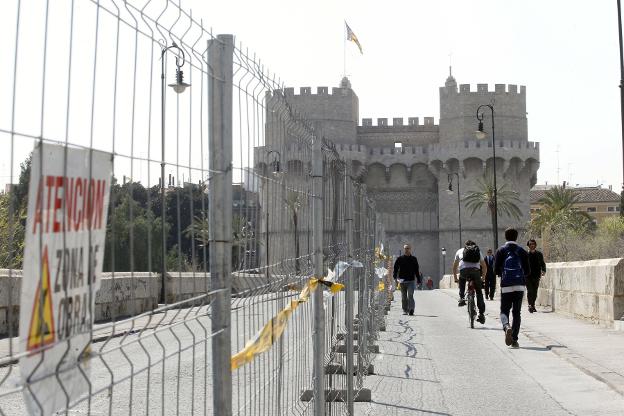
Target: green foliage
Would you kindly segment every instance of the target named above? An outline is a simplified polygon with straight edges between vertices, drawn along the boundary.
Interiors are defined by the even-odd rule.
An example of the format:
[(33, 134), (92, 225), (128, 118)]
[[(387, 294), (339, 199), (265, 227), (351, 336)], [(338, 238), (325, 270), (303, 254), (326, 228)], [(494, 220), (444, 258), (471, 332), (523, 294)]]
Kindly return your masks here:
[[(467, 208), (471, 211), (472, 216), (480, 209), (487, 208), (488, 212), (492, 215), (494, 214), (494, 189), (493, 178), (491, 175), (485, 176), (476, 180), (477, 188), (467, 192), (463, 199)], [(505, 183), (501, 186), (497, 184), (496, 200), (497, 204), (497, 209), (499, 216), (502, 214), (518, 220), (522, 217), (522, 212), (518, 206), (521, 202), (518, 192), (511, 189), (508, 183)]]
[(529, 228), (533, 234), (540, 235), (545, 231), (555, 232), (556, 231), (560, 233), (568, 229), (581, 234), (594, 228), (594, 225), (590, 216), (586, 212), (580, 211), (574, 206), (578, 201), (578, 193), (572, 189), (557, 186), (546, 191), (544, 197), (539, 201), (542, 205), (541, 209), (530, 222)]
[(12, 194), (0, 194), (0, 268), (10, 268), (17, 269), (22, 268), (24, 243), (24, 238), (25, 210), (15, 204), (11, 207)]
[(594, 259), (623, 257), (624, 253), (624, 218), (615, 216), (606, 218), (596, 227), (586, 213), (577, 210), (571, 205), (577, 200), (573, 191), (563, 192), (562, 188), (548, 195), (548, 199), (543, 199), (549, 204), (529, 223), (529, 232), (536, 236), (541, 236), (546, 261), (557, 262), (590, 260)]
[[(114, 186), (114, 200), (109, 210), (109, 218), (107, 226), (104, 271), (159, 271), (161, 267), (162, 231), (160, 218), (155, 216), (153, 212), (142, 207), (140, 203), (131, 198), (126, 188)], [(166, 233), (170, 225), (166, 224)]]

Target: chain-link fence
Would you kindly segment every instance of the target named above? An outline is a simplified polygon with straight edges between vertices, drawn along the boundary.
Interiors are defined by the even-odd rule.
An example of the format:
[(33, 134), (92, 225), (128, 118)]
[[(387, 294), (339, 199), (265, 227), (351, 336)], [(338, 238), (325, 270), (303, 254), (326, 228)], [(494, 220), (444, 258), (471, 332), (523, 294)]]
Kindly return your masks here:
[(0, 21), (7, 34), (2, 51), (3, 65), (0, 139), (6, 151), (1, 162), (8, 189), (0, 197), (0, 337), (0, 414), (50, 414), (54, 412), (97, 414), (215, 414), (223, 415), (354, 414), (353, 402), (371, 399), (362, 379), (371, 371), (377, 333), (382, 328), (386, 296), (375, 268), (382, 236), (374, 208), (350, 161), (343, 159), (323, 130), (291, 107), (281, 81), (230, 36), (214, 36), (195, 18), (172, 1), (38, 1), (7, 4)]

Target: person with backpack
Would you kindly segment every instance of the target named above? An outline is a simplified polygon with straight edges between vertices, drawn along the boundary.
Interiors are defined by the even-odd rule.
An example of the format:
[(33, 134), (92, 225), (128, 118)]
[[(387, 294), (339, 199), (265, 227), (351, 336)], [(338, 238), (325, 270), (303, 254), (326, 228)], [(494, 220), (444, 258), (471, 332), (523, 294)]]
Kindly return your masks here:
[[(467, 240), (464, 247), (459, 249), (455, 255), (453, 266), (453, 272), (455, 283), (459, 282), (459, 295), (460, 299), (458, 303), (460, 307), (466, 305), (465, 297), (466, 281), (474, 281), (474, 285), (475, 289), (479, 314), (477, 321), (484, 325), (485, 321), (485, 304), (482, 291), (482, 281), (485, 279), (487, 268), (483, 255), (475, 242), (471, 240)], [(459, 279), (457, 275), (459, 269)]]
[[(506, 243), (497, 250), (495, 257), (495, 275), (501, 276), (501, 321), (505, 335), (505, 344), (514, 348), (519, 348), (518, 339), (521, 321), (521, 308), (526, 286), (526, 280), (530, 273), (530, 267), (528, 255), (526, 251), (516, 243), (518, 232), (515, 228), (506, 228), (505, 233)], [(513, 317), (511, 325), (509, 319), (510, 309)]]
[(530, 239), (527, 243), (529, 250), (528, 255), (531, 272), (527, 280), (527, 291), (528, 309), (530, 313), (536, 312), (535, 303), (541, 277), (545, 275), (546, 269), (546, 263), (545, 265), (543, 254), (536, 249), (537, 244), (535, 239)]

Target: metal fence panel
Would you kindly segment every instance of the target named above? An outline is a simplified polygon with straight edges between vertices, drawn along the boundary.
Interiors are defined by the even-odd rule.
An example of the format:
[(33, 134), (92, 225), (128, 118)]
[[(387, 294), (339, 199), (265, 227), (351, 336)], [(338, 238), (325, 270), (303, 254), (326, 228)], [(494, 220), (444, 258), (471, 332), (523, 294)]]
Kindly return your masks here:
[[(0, 141), (7, 152), (3, 162), (10, 186), (0, 197), (0, 337), (0, 414), (26, 414), (23, 393), (41, 380), (19, 376), (19, 360), (25, 356), (18, 345), (17, 330), (30, 166), (54, 164), (53, 160), (27, 158), (34, 147), (43, 143), (112, 154), (113, 171), (100, 290), (88, 292), (96, 307), (88, 327), (89, 348), (65, 364), (84, 375), (85, 393), (76, 398), (63, 395), (62, 411), (88, 414), (353, 415), (353, 401), (366, 396), (364, 378), (370, 369), (387, 296), (378, 290), (374, 267), (379, 236), (375, 210), (350, 162), (341, 156), (328, 136), (291, 103), (282, 82), (255, 56), (229, 36), (213, 36), (198, 19), (171, 0), (62, 0), (10, 1), (0, 18), (0, 24), (13, 34), (1, 50), (3, 61), (11, 64), (9, 76), (0, 78), (0, 90), (9, 92), (0, 98)], [(70, 195), (59, 195), (62, 216), (71, 208)], [(63, 384), (61, 366), (44, 377)], [(70, 338), (45, 348), (73, 348)]]

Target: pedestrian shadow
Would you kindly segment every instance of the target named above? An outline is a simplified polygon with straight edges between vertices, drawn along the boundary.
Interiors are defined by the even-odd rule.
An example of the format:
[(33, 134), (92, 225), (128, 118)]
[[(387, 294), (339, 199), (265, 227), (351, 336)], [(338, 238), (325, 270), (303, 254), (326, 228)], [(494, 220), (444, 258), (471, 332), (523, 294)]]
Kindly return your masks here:
[(559, 345), (547, 345), (543, 347), (520, 347), (520, 349), (535, 351), (545, 352), (546, 351), (550, 351), (554, 348), (566, 348), (565, 346)]

